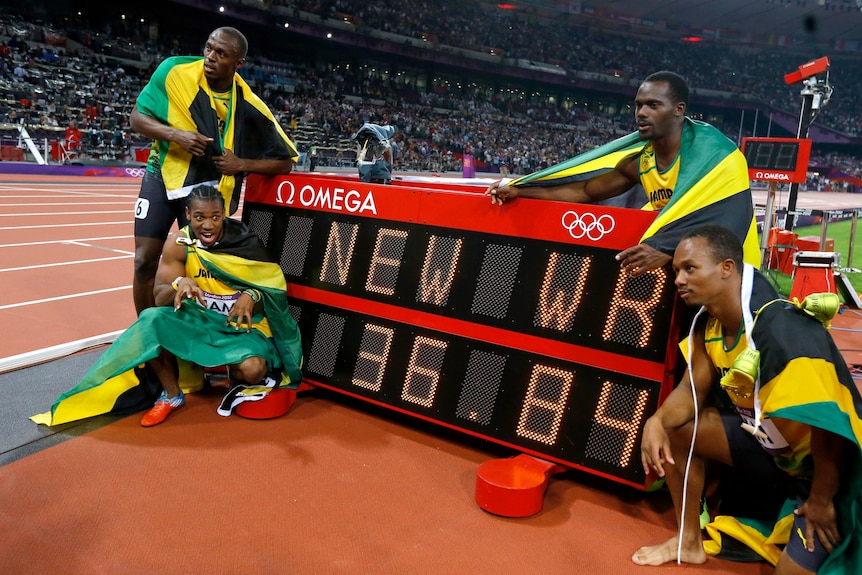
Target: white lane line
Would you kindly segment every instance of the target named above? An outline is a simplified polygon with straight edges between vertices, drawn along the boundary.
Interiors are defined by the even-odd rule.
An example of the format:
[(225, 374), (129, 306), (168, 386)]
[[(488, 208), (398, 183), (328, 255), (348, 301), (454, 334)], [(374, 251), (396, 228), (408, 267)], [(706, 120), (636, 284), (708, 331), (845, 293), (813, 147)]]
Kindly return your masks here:
[(117, 253), (129, 255), (134, 255), (134, 252), (112, 248), (108, 248), (103, 246), (77, 241), (66, 241), (61, 243), (65, 245), (75, 245), (83, 247), (93, 248), (112, 252)]
[(131, 289), (131, 285), (119, 287), (80, 293), (54, 297), (37, 300), (28, 301), (4, 305), (0, 306), (0, 310), (17, 308), (44, 303), (89, 296), (124, 290)]
[(31, 193), (21, 194), (12, 194), (4, 192), (0, 187), (0, 192), (3, 192), (2, 199), (4, 201), (11, 199), (22, 199), (37, 200), (49, 198), (53, 200), (58, 199), (70, 199), (87, 200), (91, 198), (96, 198), (135, 199), (138, 193), (136, 190), (132, 190), (127, 194), (119, 192), (111, 193), (83, 193), (69, 192), (69, 195), (64, 195), (50, 194), (50, 195)]
[[(80, 206), (82, 202), (43, 202), (21, 203), (4, 203), (0, 200), (0, 207), (31, 207), (54, 206)], [(117, 201), (95, 202), (86, 202), (86, 205), (90, 206), (105, 205), (134, 205), (134, 202), (128, 201)]]
[(131, 210), (106, 210), (104, 211), (70, 212), (45, 212), (23, 213), (0, 214), (0, 217), (20, 217), (25, 216), (32, 217), (55, 216), (80, 215), (91, 215), (112, 214), (129, 213)]
[(0, 248), (15, 247), (25, 247), (41, 245), (61, 244), (81, 242), (90, 242), (108, 240), (133, 238), (133, 235), (122, 235), (118, 236), (113, 236), (97, 237), (73, 239), (59, 240), (54, 240), (8, 244), (0, 244)]
[(125, 255), (112, 257), (83, 260), (62, 262), (12, 268), (6, 268), (0, 269), (0, 273), (18, 271), (23, 271), (27, 270), (48, 268), (89, 263), (103, 262), (106, 261), (122, 259), (127, 259), (133, 256), (134, 254), (130, 252), (123, 252), (129, 255)]
[(0, 358), (0, 373), (22, 368), (71, 355), (76, 352), (112, 343), (122, 334), (123, 330), (120, 330), (54, 346), (40, 349), (8, 357)]
[(35, 229), (70, 227), (98, 226), (115, 225), (128, 225), (132, 223), (128, 220), (112, 222), (95, 222), (89, 223), (67, 224), (40, 225), (30, 226), (16, 226), (0, 227), (0, 231), (12, 230)]
[(4, 183), (0, 184), (0, 190), (6, 190), (22, 192), (41, 192), (54, 194), (68, 192), (75, 192), (74, 188), (81, 188), (88, 190), (95, 188), (117, 188), (121, 190), (139, 188), (142, 180), (124, 182), (122, 183), (88, 183), (84, 184), (80, 183), (67, 183), (59, 182), (50, 186), (22, 182), (17, 184)]
[(19, 193), (13, 194), (4, 192), (3, 195), (4, 200), (14, 198), (39, 199), (45, 198), (58, 199), (65, 199), (112, 198), (134, 198), (139, 194), (138, 190), (130, 188), (127, 193), (122, 190), (100, 191), (53, 190), (41, 189), (25, 189), (17, 188), (13, 190)]

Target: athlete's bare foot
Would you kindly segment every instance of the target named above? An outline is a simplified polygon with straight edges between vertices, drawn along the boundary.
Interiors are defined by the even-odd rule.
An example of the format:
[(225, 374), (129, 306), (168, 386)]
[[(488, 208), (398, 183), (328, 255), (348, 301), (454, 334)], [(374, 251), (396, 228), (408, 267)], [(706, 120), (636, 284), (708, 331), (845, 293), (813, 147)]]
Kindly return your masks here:
[[(674, 537), (662, 544), (651, 546), (646, 546), (639, 549), (632, 555), (632, 560), (635, 564), (655, 566), (677, 561), (678, 545), (678, 538)], [(701, 564), (706, 562), (707, 558), (701, 542), (699, 540), (696, 544), (689, 546), (683, 546), (680, 559), (683, 563), (694, 564)]]

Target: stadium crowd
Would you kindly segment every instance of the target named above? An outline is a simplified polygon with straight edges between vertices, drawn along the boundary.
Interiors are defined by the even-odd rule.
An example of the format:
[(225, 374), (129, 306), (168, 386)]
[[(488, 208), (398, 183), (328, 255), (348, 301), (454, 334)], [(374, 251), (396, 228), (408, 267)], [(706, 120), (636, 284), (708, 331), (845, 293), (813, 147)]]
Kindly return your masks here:
[[(617, 99), (563, 99), (564, 88), (549, 88), (547, 93), (528, 93), (510, 87), (517, 81), (458, 83), (448, 78), (430, 78), (422, 86), (410, 75), (390, 74), (372, 66), (348, 66), (335, 57), (329, 60), (280, 57), (252, 41), (249, 61), (241, 73), (269, 104), (288, 133), (303, 151), (314, 145), (322, 152), (321, 165), (354, 165), (353, 149), (349, 136), (364, 122), (397, 125), (395, 170), (460, 171), (461, 155), (469, 152), (489, 171), (526, 173), (563, 160), (634, 130), (631, 108)], [(689, 43), (603, 29), (572, 20), (562, 27), (560, 21), (503, 10), (491, 10), (480, 2), (458, 2), (458, 10), (440, 9), (453, 3), (414, 0), (394, 6), (381, 0), (304, 0), (271, 4), (271, 9), (288, 4), (292, 15), (349, 22), (356, 31), (378, 30), (404, 37), (428, 37), (434, 46), (455, 46), (469, 50), (489, 51), (573, 71), (635, 81), (660, 68), (680, 72), (694, 88), (763, 104), (763, 108), (799, 114), (799, 86), (785, 86), (782, 76), (810, 57), (800, 51), (772, 47), (711, 42)], [(127, 117), (137, 95), (155, 65), (167, 55), (199, 53), (200, 46), (187, 44), (193, 34), (163, 32), (157, 41), (150, 38), (148, 25), (125, 20), (110, 22), (68, 21), (61, 25), (4, 13), (0, 18), (0, 123), (4, 141), (19, 137), (12, 124), (23, 122), (34, 139), (60, 139), (68, 153), (65, 131), (73, 120), (82, 133), (79, 153), (126, 156), (145, 142), (130, 130)], [(862, 122), (856, 112), (862, 104), (862, 61), (838, 53), (833, 58), (830, 80), (838, 93), (815, 119), (818, 124), (850, 136), (862, 136)], [(820, 152), (815, 145), (814, 161), (828, 161), (855, 177), (862, 175), (858, 157), (848, 150)], [(743, 134), (740, 125), (719, 115), (705, 117), (735, 141)]]

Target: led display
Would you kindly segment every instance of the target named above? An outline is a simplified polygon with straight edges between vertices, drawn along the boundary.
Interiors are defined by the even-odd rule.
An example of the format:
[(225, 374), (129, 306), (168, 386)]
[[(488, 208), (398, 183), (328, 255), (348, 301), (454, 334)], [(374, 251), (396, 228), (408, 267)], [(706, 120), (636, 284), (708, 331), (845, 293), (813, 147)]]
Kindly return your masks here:
[(439, 191), (427, 186), (381, 186), (299, 173), (284, 178), (249, 177), (242, 219), (259, 235), (287, 276), (292, 312), (302, 332), (306, 381), (506, 445), (527, 453), (638, 486), (646, 484), (637, 449), (644, 420), (653, 413), (672, 385), (677, 339), (677, 303), (670, 271), (662, 269), (634, 278), (622, 273), (614, 255), (636, 242), (655, 215), (637, 210), (523, 200), (496, 207), (470, 187), (440, 182)]

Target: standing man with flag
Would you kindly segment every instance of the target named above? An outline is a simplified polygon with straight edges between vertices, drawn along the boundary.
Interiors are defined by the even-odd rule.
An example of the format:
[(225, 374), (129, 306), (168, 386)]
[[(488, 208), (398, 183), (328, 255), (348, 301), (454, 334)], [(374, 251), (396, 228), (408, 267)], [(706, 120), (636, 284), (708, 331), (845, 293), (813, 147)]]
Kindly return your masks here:
[(236, 72), (245, 64), (248, 45), (246, 37), (236, 28), (222, 27), (212, 32), (206, 42), (202, 56), (169, 57), (161, 63), (138, 97), (130, 118), (131, 128), (153, 141), (135, 210), (135, 268), (133, 282), (133, 295), (137, 314), (154, 305), (153, 286), (162, 247), (174, 221), (184, 224), (184, 199), (195, 186), (205, 184), (217, 187), (224, 197), (228, 216), (238, 209), (242, 182), (247, 172), (272, 175), (289, 173), (299, 154), (265, 104)]
[(636, 199), (641, 209), (659, 211), (658, 216), (643, 236), (640, 243), (619, 253), (617, 259), (624, 270), (634, 277), (669, 264), (681, 236), (687, 231), (708, 222), (724, 225), (733, 230), (744, 244), (746, 262), (759, 267), (760, 253), (746, 161), (736, 145), (711, 125), (685, 117), (690, 90), (684, 79), (673, 72), (661, 71), (648, 76), (638, 89), (635, 104), (637, 131), (562, 163), (512, 181), (500, 180), (491, 184), (485, 193), (497, 204), (519, 197), (586, 203), (606, 201), (624, 194), (640, 183), (645, 194)]

